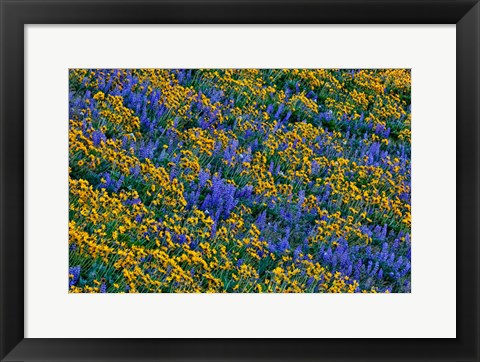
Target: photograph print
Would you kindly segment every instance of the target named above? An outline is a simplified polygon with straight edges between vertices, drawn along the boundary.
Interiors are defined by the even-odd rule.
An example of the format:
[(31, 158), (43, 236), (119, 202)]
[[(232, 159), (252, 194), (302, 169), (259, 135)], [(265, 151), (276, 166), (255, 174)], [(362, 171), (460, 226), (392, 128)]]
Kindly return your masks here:
[(70, 69), (68, 73), (69, 101), (69, 249), (68, 293), (411, 293), (411, 69)]

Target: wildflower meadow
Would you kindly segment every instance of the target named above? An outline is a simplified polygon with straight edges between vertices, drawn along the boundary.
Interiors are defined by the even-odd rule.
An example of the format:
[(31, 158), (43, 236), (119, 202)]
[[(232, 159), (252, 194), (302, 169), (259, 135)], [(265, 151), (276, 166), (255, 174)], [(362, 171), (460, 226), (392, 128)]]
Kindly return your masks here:
[(411, 74), (409, 69), (70, 69), (69, 74), (69, 254), (68, 289), (71, 293), (383, 293), (410, 293), (411, 286)]

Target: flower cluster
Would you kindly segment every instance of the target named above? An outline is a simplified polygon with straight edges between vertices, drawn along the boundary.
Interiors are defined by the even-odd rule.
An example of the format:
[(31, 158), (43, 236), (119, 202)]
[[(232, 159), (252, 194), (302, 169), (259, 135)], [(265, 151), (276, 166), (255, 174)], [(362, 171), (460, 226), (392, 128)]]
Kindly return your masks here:
[(411, 260), (411, 215), (410, 70), (402, 69), (72, 69), (69, 74), (69, 290), (76, 293), (249, 292), (279, 293), (410, 292)]

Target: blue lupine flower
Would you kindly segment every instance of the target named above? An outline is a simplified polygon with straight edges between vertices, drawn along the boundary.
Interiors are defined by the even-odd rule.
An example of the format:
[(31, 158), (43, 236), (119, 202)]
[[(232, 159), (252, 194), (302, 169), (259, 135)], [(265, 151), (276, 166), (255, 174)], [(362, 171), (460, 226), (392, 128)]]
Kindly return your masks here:
[(210, 173), (203, 170), (200, 170), (198, 177), (199, 183), (200, 188), (203, 188), (206, 184), (210, 177)]
[(106, 141), (106, 137), (104, 133), (103, 132), (99, 130), (95, 130), (92, 134), (92, 139), (94, 146), (98, 146), (103, 140), (104, 142)]
[(69, 275), (71, 275), (71, 277), (69, 279), (69, 288), (71, 288), (74, 284), (75, 286), (78, 280), (79, 280), (81, 268), (80, 266), (77, 266), (73, 267), (69, 267)]
[(279, 239), (278, 248), (279, 252), (283, 253), (284, 252), (289, 249), (290, 249), (289, 239), (290, 237), (290, 229), (288, 226), (285, 230), (285, 235), (283, 238)]
[(258, 217), (255, 223), (259, 230), (263, 230), (265, 226), (266, 220), (266, 210), (264, 210)]

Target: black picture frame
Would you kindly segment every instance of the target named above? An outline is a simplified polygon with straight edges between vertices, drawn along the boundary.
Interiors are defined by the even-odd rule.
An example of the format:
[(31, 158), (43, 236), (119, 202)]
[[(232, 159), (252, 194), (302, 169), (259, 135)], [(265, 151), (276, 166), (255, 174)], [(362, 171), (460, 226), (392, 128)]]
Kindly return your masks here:
[[(479, 361), (479, 207), (480, 41), (480, 5), (478, 0), (406, 0), (336, 0), (276, 0), (272, 1), (158, 0), (127, 1), (115, 0), (51, 0), (47, 1), (25, 0), (0, 0), (1, 24), (1, 119), (0, 126), (1, 148), (0, 166), (1, 274), (1, 343), (0, 356), (2, 361), (132, 361), (137, 360), (220, 361), (307, 361)], [(457, 251), (457, 338), (451, 339), (130, 339), (28, 339), (24, 338), (24, 141), (24, 25), (29, 24), (229, 24), (456, 24), (457, 97), (456, 141), (457, 163), (456, 177), (457, 185)]]

